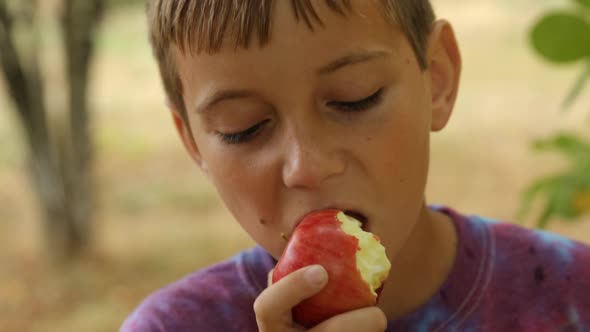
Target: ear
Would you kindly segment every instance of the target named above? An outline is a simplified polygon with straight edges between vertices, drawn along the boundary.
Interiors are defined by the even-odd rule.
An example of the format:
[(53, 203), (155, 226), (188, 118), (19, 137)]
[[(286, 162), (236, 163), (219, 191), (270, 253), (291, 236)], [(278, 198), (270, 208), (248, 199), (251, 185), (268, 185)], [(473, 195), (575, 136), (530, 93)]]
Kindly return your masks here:
[(431, 87), (431, 99), (432, 116), (431, 131), (437, 131), (442, 130), (446, 125), (452, 113), (455, 103), (458, 91), (461, 71), (461, 57), (460, 53), (453, 29), (449, 22), (444, 20), (439, 20), (434, 23), (428, 42), (428, 69)]
[(190, 126), (185, 119), (177, 109), (168, 101), (166, 103), (168, 107), (171, 112), (176, 129), (187, 151), (191, 157), (197, 164), (206, 175), (208, 174), (208, 170), (206, 164), (203, 160), (200, 153), (193, 136)]

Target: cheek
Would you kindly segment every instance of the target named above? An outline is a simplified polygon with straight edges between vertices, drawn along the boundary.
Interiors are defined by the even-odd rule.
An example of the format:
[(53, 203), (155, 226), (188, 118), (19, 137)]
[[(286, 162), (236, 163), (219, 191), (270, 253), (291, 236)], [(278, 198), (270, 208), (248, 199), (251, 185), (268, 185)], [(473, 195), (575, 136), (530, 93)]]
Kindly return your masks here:
[(395, 116), (381, 123), (371, 144), (367, 145), (370, 155), (373, 156), (372, 167), (373, 178), (376, 182), (376, 186), (380, 189), (380, 197), (388, 201), (383, 203), (390, 205), (393, 201), (397, 205), (403, 206), (414, 205), (414, 202), (420, 200), (424, 193), (428, 166), (429, 142), (429, 126), (425, 108), (417, 107), (404, 107)]
[(271, 233), (275, 227), (269, 217), (275, 215), (276, 195), (273, 190), (277, 187), (273, 183), (275, 177), (269, 176), (271, 169), (260, 165), (253, 160), (256, 158), (236, 157), (226, 152), (216, 151), (208, 151), (203, 157), (208, 160), (209, 176), (220, 197), (234, 218), (253, 239), (272, 253), (276, 245)]
[[(379, 234), (384, 234), (382, 238), (388, 249), (388, 254), (395, 256), (406, 241), (413, 228), (418, 217), (424, 201), (428, 164), (429, 136), (428, 128), (424, 124), (421, 116), (408, 116), (398, 117), (388, 125), (388, 130), (383, 130), (382, 139), (375, 139), (374, 150), (371, 155), (376, 156), (372, 162), (371, 177), (376, 193), (375, 197), (376, 205), (383, 208), (379, 213), (387, 222), (374, 226)], [(413, 112), (420, 112), (420, 109), (414, 109)]]
[(258, 180), (249, 162), (234, 150), (232, 146), (225, 146), (214, 134), (206, 132), (203, 127), (195, 127), (199, 129), (194, 132), (195, 140), (205, 169), (208, 177), (214, 186), (220, 196), (234, 217), (246, 216), (252, 213), (246, 208), (252, 205), (247, 202), (255, 198), (259, 195), (256, 191), (258, 187), (251, 184)]
[(249, 166), (247, 162), (235, 160), (232, 158), (223, 157), (221, 158), (209, 159), (209, 171), (210, 177), (214, 185), (222, 199), (237, 220), (241, 222), (243, 218), (252, 219), (256, 216), (258, 205), (263, 205), (267, 195), (264, 185), (261, 185), (261, 177), (255, 169)]

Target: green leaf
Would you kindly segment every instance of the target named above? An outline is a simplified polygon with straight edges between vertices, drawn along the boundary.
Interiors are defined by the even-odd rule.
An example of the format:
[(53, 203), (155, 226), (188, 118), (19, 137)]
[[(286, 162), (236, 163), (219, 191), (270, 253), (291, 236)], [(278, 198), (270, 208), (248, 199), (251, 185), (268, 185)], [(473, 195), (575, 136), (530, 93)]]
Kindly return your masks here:
[(537, 221), (537, 227), (542, 229), (546, 228), (551, 218), (556, 216), (568, 220), (578, 217), (578, 214), (573, 209), (572, 203), (576, 192), (576, 186), (572, 179), (566, 175), (555, 178), (556, 182), (549, 187), (545, 188), (545, 190), (548, 196), (543, 212)]
[(586, 84), (590, 79), (590, 57), (588, 57), (586, 62), (586, 66), (576, 81), (574, 85), (571, 89), (568, 95), (562, 104), (563, 110), (567, 110), (579, 96), (581, 92)]
[(589, 8), (590, 8), (590, 0), (575, 0), (577, 3)]
[(545, 229), (551, 216), (553, 215), (553, 205), (547, 203), (543, 212), (537, 221), (537, 225), (536, 227), (540, 229)]
[(548, 139), (535, 141), (533, 145), (534, 149), (543, 151), (550, 150), (555, 150), (562, 153), (572, 161), (574, 168), (583, 167), (589, 167), (590, 163), (590, 144), (570, 133), (560, 133)]
[(575, 182), (573, 184), (571, 179), (566, 178), (560, 185), (551, 195), (552, 197), (549, 199), (553, 201), (555, 215), (565, 219), (571, 219), (577, 217), (577, 213), (573, 209), (573, 202), (575, 195), (576, 191), (576, 187)]
[[(543, 210), (536, 222), (536, 227), (541, 228), (545, 228), (551, 219), (556, 216), (568, 221), (573, 221), (580, 216), (581, 210), (575, 208), (574, 202), (578, 194), (590, 192), (590, 164), (581, 167), (571, 169), (563, 173), (538, 179), (526, 189), (521, 198), (521, 205), (517, 215), (518, 220), (524, 218), (531, 210), (532, 201), (539, 196), (543, 197), (544, 204)], [(551, 140), (544, 142), (546, 149), (550, 146), (568, 146), (581, 144), (585, 143), (570, 135), (570, 136), (563, 134)]]
[(536, 51), (548, 60), (557, 63), (567, 63), (576, 61), (590, 55), (590, 25), (583, 16), (574, 13), (558, 12), (554, 12), (543, 17), (534, 25), (530, 34), (531, 42)]
[(562, 178), (558, 176), (552, 176), (548, 177), (539, 179), (529, 186), (526, 190), (522, 195), (521, 206), (517, 215), (517, 219), (521, 219), (528, 214), (530, 210), (532, 202), (538, 195), (545, 193), (549, 193), (555, 190)]

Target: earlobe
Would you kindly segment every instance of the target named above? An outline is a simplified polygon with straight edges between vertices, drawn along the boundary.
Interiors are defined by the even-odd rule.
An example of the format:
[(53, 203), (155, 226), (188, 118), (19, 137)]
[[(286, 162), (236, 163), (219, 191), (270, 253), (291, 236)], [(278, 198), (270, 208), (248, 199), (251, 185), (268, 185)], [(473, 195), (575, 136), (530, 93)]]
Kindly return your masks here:
[(197, 146), (193, 136), (189, 125), (185, 119), (176, 108), (172, 106), (170, 102), (167, 102), (172, 115), (175, 127), (179, 135), (181, 140), (187, 151), (191, 157), (198, 165), (205, 174), (207, 174), (207, 168), (206, 163), (202, 160), (200, 152)]
[(429, 66), (428, 70), (431, 84), (431, 98), (432, 116), (431, 131), (437, 131), (442, 130), (445, 126), (450, 118), (454, 107), (458, 92), (461, 70), (461, 58), (458, 46), (453, 29), (449, 22), (442, 20), (435, 22), (429, 40), (429, 52), (428, 56)]

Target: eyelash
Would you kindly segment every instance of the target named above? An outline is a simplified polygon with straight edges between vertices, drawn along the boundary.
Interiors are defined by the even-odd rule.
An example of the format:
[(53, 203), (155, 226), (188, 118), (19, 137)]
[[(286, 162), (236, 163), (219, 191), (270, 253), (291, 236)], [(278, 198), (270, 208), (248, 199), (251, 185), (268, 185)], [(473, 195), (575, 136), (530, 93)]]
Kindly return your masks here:
[(348, 112), (360, 112), (365, 111), (371, 108), (376, 106), (380, 103), (383, 91), (383, 88), (381, 88), (370, 96), (361, 100), (356, 101), (344, 102), (329, 102), (327, 105), (335, 108), (341, 111)]
[[(383, 91), (383, 87), (368, 97), (358, 101), (336, 102), (328, 102), (327, 105), (344, 112), (362, 112), (376, 106), (380, 103)], [(270, 121), (270, 119), (266, 119), (243, 131), (235, 133), (218, 133), (223, 143), (230, 144), (237, 144), (244, 143), (254, 138), (260, 128)]]
[(218, 133), (224, 143), (229, 144), (237, 144), (246, 142), (254, 137), (262, 126), (271, 120), (267, 119), (262, 121), (251, 127), (243, 131), (235, 133), (228, 133), (230, 134), (222, 133)]

